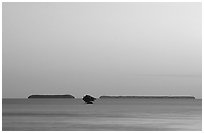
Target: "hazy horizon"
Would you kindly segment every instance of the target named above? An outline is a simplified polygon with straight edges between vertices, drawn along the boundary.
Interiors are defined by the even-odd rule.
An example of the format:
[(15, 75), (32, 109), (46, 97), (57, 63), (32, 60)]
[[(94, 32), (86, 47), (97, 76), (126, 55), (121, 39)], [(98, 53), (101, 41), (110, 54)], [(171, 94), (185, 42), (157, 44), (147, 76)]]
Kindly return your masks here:
[(132, 3), (75, 3), (27, 3), (23, 2), (17, 3), (8, 3), (2, 2), (2, 98), (25, 98), (32, 94), (70, 94), (78, 98), (86, 94), (98, 97), (104, 95), (190, 95), (202, 99), (202, 3), (183, 2), (161, 3), (140, 3), (136, 2)]

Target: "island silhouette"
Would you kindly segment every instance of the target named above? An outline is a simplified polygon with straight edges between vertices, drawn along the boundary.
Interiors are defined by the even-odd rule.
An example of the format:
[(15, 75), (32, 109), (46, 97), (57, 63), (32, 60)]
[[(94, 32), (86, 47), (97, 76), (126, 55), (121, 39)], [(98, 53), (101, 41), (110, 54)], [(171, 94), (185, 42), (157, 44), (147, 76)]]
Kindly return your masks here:
[(74, 96), (67, 94), (63, 95), (31, 95), (28, 97), (29, 99), (32, 98), (76, 98)]
[(84, 100), (86, 104), (93, 104), (93, 100), (94, 101), (97, 99), (89, 95), (85, 95), (83, 98), (83, 100)]

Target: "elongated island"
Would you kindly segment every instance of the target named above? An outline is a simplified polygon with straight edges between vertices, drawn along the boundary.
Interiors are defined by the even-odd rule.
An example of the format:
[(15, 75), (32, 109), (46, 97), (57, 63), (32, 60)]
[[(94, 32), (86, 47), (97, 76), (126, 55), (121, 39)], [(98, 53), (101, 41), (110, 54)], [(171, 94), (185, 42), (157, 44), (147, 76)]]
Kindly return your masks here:
[(98, 98), (102, 99), (109, 98), (121, 98), (121, 99), (125, 98), (129, 98), (144, 99), (195, 99), (195, 97), (193, 96), (101, 96)]
[(74, 96), (66, 94), (67, 95), (31, 95), (27, 98), (29, 99), (36, 98), (76, 98)]

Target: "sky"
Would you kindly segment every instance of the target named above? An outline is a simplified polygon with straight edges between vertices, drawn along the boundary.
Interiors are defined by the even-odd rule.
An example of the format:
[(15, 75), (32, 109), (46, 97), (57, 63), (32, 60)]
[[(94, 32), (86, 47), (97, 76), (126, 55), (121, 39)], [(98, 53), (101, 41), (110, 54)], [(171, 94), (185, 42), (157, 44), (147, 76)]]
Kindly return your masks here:
[(79, 98), (87, 94), (97, 97), (104, 95), (191, 95), (201, 99), (202, 91), (202, 18), (201, 14), (202, 8), (201, 3), (146, 3), (71, 3), (3, 3), (2, 11), (2, 98), (25, 98), (32, 94), (70, 94)]

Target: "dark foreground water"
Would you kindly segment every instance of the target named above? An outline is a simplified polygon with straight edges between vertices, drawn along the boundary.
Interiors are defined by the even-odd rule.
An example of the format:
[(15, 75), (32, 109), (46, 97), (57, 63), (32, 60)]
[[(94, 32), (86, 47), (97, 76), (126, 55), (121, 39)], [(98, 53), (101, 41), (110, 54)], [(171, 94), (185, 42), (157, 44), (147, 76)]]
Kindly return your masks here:
[(202, 100), (182, 99), (160, 99), (162, 100), (156, 99), (97, 99), (93, 105), (89, 105), (85, 104), (81, 99), (3, 99), (2, 112), (2, 130), (50, 130), (54, 131), (59, 130), (77, 130), (75, 131), (84, 130), (103, 130), (107, 131), (112, 130), (119, 130), (124, 131), (129, 130), (142, 131), (169, 130), (173, 131), (184, 130), (201, 130), (202, 126)]

